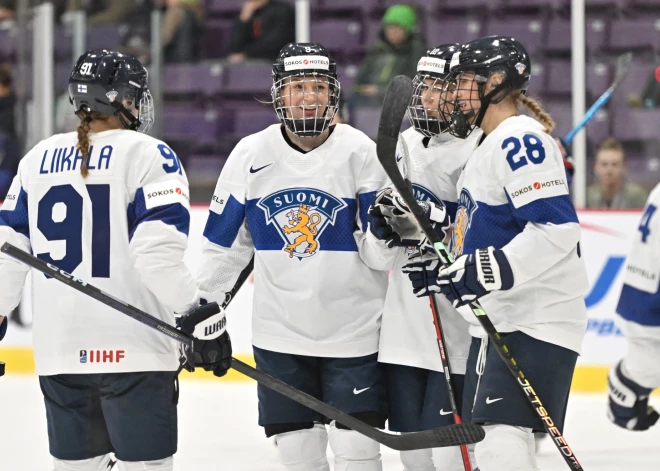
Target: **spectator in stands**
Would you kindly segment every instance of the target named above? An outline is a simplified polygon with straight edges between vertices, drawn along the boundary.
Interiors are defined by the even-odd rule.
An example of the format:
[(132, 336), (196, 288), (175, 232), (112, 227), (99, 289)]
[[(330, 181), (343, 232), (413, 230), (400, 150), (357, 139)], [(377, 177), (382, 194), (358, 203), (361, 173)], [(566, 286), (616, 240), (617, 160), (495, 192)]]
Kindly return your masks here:
[(201, 58), (201, 43), (204, 25), (204, 10), (200, 0), (159, 0), (165, 8), (162, 33), (164, 52), (164, 62), (169, 63), (195, 62)]
[(295, 42), (295, 11), (291, 5), (275, 0), (245, 0), (240, 15), (235, 21), (232, 29), (230, 43), (230, 54), (228, 58), (231, 62), (239, 62), (249, 59), (261, 59), (273, 61), (282, 47), (291, 42)]
[(0, 0), (0, 22), (7, 21), (13, 21), (15, 18), (16, 0)]
[(138, 5), (136, 0), (108, 0), (103, 3), (105, 3), (104, 8), (99, 11), (91, 12), (91, 14), (88, 21), (90, 25), (105, 24), (115, 24), (125, 22), (131, 13), (135, 11)]
[(624, 151), (620, 143), (615, 138), (609, 138), (602, 142), (598, 150), (594, 167), (594, 172), (598, 181), (587, 188), (587, 207), (592, 208), (623, 209), (644, 207), (648, 193), (639, 185), (625, 181), (626, 171), (626, 159)]
[(406, 75), (412, 78), (416, 73), (417, 60), (427, 51), (426, 43), (415, 32), (417, 23), (415, 10), (411, 6), (405, 5), (393, 5), (387, 9), (383, 18), (380, 38), (369, 50), (358, 74), (355, 89), (355, 93), (363, 97), (372, 98), (374, 103), (379, 103), (385, 93), (387, 86), (393, 77), (397, 75)]
[(11, 72), (8, 65), (0, 65), (0, 132), (12, 138), (16, 138), (14, 123), (15, 121), (15, 114), (16, 96), (13, 90), (13, 81)]
[[(156, 6), (161, 8), (163, 12), (162, 43), (165, 63), (192, 63), (198, 61), (201, 57), (201, 43), (204, 27), (205, 12), (201, 0), (154, 0)], [(117, 50), (135, 55), (144, 64), (150, 63), (150, 39), (151, 35), (150, 20), (152, 5), (146, 1), (131, 16), (129, 20), (129, 29)]]
[(0, 68), (0, 200), (4, 199), (18, 168), (18, 163), (20, 159), (20, 153), (14, 127), (14, 109), (16, 102), (16, 98), (12, 86), (12, 77), (11, 72), (8, 66), (2, 65)]

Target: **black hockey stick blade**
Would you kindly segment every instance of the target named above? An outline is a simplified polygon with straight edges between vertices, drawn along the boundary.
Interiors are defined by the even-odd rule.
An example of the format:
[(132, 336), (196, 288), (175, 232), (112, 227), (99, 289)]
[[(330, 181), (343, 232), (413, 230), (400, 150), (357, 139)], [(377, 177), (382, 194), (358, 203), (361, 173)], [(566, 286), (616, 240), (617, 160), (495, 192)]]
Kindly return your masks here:
[(278, 392), (313, 410), (390, 448), (401, 451), (423, 449), (437, 447), (457, 446), (463, 444), (477, 443), (485, 438), (485, 433), (482, 427), (474, 424), (467, 424), (453, 425), (420, 432), (397, 434), (391, 434), (372, 427), (357, 419), (347, 414), (342, 413), (333, 407), (299, 390), (292, 391), (291, 386), (258, 370), (253, 369), (248, 365), (233, 358), (232, 363), (232, 368)]
[[(432, 430), (399, 435), (390, 434), (377, 429), (287, 384), (232, 357), (232, 368), (287, 397), (374, 440), (398, 451), (453, 446), (474, 443), (483, 440), (485, 433), (481, 427), (473, 424), (453, 425)], [(186, 345), (192, 345), (193, 338), (161, 320), (133, 306), (115, 298), (99, 289), (51, 264), (47, 263), (9, 243), (4, 243), (0, 250), (19, 261), (97, 300), (162, 333)], [(249, 264), (238, 279), (246, 280), (250, 272)], [(234, 294), (240, 287), (238, 282), (235, 287)]]

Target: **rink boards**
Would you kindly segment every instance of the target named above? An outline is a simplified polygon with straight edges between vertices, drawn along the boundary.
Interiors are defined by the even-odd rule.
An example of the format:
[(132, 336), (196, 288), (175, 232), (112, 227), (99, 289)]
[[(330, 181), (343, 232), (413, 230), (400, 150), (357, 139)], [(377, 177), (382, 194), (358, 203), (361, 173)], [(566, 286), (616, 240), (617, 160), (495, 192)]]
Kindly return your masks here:
[[(640, 234), (638, 229), (641, 211), (580, 211), (579, 216), (583, 232), (581, 247), (586, 264), (591, 288), (585, 299), (588, 310), (589, 321), (577, 372), (574, 381), (574, 389), (578, 391), (600, 391), (605, 389), (608, 366), (615, 362), (624, 354), (625, 346), (624, 338), (615, 323), (615, 311), (621, 289), (625, 260), (631, 241)], [(253, 288), (251, 280), (242, 289), (228, 310), (228, 325), (236, 357), (252, 363), (250, 335), (251, 325), (251, 311)], [(7, 372), (28, 373), (34, 370), (29, 329), (19, 329), (12, 323), (6, 337), (0, 345), (0, 361), (7, 363)], [(206, 219), (207, 211), (205, 207), (200, 206), (191, 208), (190, 246), (185, 260), (194, 271), (201, 261), (199, 249), (201, 236)], [(21, 316), (29, 321), (31, 316), (29, 299), (24, 299)], [(243, 379), (240, 374), (233, 372), (227, 379)], [(203, 373), (195, 373), (195, 377), (202, 377)]]

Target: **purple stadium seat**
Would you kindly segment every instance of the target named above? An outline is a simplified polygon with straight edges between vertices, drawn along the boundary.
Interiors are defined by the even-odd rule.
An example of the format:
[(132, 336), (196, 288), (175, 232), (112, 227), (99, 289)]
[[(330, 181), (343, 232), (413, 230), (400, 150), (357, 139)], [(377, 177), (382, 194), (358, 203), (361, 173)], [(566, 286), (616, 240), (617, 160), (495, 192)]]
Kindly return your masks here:
[(226, 109), (230, 112), (233, 117), (233, 137), (242, 137), (259, 132), (271, 125), (279, 122), (277, 117), (272, 107), (268, 105), (250, 104), (237, 104), (227, 105)]
[(247, 62), (245, 63), (227, 65), (225, 69), (225, 74), (224, 93), (229, 94), (235, 94), (252, 95), (256, 94), (263, 95), (269, 95), (272, 82), (271, 75), (272, 65), (267, 62)]
[(382, 6), (386, 8), (387, 7), (398, 4), (405, 3), (409, 4), (417, 8), (419, 14), (434, 13), (439, 7), (443, 2), (440, 0), (413, 0), (406, 2), (399, 0), (382, 0)]
[(378, 126), (380, 118), (381, 108), (379, 107), (355, 107), (352, 113), (352, 125), (356, 128), (363, 132), (372, 139), (376, 138), (378, 131)]
[[(571, 60), (554, 59), (547, 61), (547, 80), (544, 91), (550, 94), (561, 95), (571, 95), (572, 91), (572, 85)], [(608, 64), (600, 63), (591, 63), (587, 65), (586, 74), (586, 88), (592, 100), (600, 96), (610, 85), (610, 74)]]
[(380, 19), (371, 19), (366, 22), (365, 28), (364, 41), (363, 45), (365, 49), (369, 49), (380, 37), (382, 26)]
[(216, 95), (222, 90), (223, 68), (220, 64), (208, 64), (201, 63), (197, 64), (169, 64), (164, 66), (164, 77), (163, 86), (165, 95), (174, 95), (201, 94), (209, 96)]
[(547, 79), (545, 89), (546, 93), (557, 95), (570, 95), (572, 88), (571, 63), (570, 61), (554, 59), (556, 60), (548, 60), (547, 65)]
[(657, 140), (658, 134), (658, 122), (660, 122), (660, 110), (656, 109), (651, 110), (643, 109), (633, 109), (624, 106), (616, 110), (614, 118), (614, 129), (617, 138), (624, 141), (629, 140)]
[(610, 74), (610, 67), (604, 63), (588, 63), (586, 73), (586, 87), (591, 99), (595, 101), (611, 84), (612, 78)]
[(230, 17), (237, 16), (241, 9), (243, 5), (243, 0), (206, 0), (206, 10), (210, 17), (211, 16), (218, 15)]
[(121, 35), (120, 30), (117, 25), (89, 25), (87, 32), (87, 49), (114, 49), (119, 43), (121, 39)]
[(541, 50), (544, 42), (543, 20), (537, 19), (530, 19), (519, 17), (510, 17), (506, 18), (494, 18), (487, 22), (485, 36), (492, 35), (504, 35), (514, 37), (522, 43), (529, 54), (532, 55)]
[(209, 20), (206, 22), (204, 34), (202, 41), (204, 53), (206, 58), (225, 58), (229, 53), (229, 49), (232, 24), (232, 20), (228, 19), (216, 19), (214, 20)]
[(484, 0), (445, 0), (441, 6), (447, 8), (465, 10), (472, 10), (476, 8), (485, 11), (498, 8), (503, 4), (504, 4), (505, 0), (492, 0), (488, 1)]
[(649, 62), (643, 62), (633, 61), (630, 71), (627, 76), (617, 89), (616, 93), (613, 94), (610, 105), (617, 108), (622, 107), (628, 107), (627, 103), (630, 95), (641, 96), (643, 92), (649, 76), (657, 65)]
[(201, 109), (196, 109), (191, 107), (183, 108), (165, 108), (163, 119), (163, 135), (174, 141), (189, 141), (193, 142), (197, 145), (212, 144), (216, 142), (217, 136), (221, 130), (225, 119), (224, 116), (219, 116), (216, 111), (209, 111)]
[(358, 12), (365, 13), (374, 9), (379, 5), (379, 0), (364, 0), (360, 1), (350, 0), (322, 0), (319, 7), (321, 15), (327, 14), (336, 15), (339, 13), (350, 12)]
[(527, 8), (531, 7), (538, 8), (542, 8), (551, 7), (558, 8), (569, 2), (558, 0), (505, 0), (504, 5), (509, 8), (522, 8), (520, 7)]
[(615, 50), (628, 50), (638, 48), (642, 48), (649, 49), (653, 48), (660, 49), (660, 17), (647, 17), (635, 19), (617, 19), (612, 22), (609, 47)]
[(191, 154), (186, 158), (185, 167), (188, 179), (192, 186), (215, 185), (222, 169), (229, 155)]
[(311, 36), (312, 42), (316, 42), (322, 44), (328, 49), (336, 54), (350, 55), (361, 49), (362, 39), (362, 24), (360, 21), (340, 19), (324, 19), (315, 21), (311, 29)]
[(552, 135), (560, 136), (564, 136), (572, 129), (572, 108), (570, 99), (565, 99), (567, 100), (543, 101), (541, 103), (544, 108), (551, 116), (556, 123), (556, 127)]
[(432, 19), (427, 22), (426, 35), (429, 44), (434, 46), (449, 43), (464, 43), (482, 36), (482, 26), (481, 22), (471, 19), (449, 17), (441, 18), (439, 19)]
[(341, 99), (346, 100), (352, 93), (352, 89), (356, 79), (359, 69), (359, 65), (338, 65), (338, 73), (341, 89)]
[(56, 26), (54, 30), (53, 39), (54, 37), (54, 52), (57, 59), (72, 60), (73, 52), (73, 38), (71, 33), (67, 31), (64, 27), (60, 26)]
[(2, 29), (0, 32), (0, 60), (5, 61), (16, 56), (16, 38), (14, 30)]

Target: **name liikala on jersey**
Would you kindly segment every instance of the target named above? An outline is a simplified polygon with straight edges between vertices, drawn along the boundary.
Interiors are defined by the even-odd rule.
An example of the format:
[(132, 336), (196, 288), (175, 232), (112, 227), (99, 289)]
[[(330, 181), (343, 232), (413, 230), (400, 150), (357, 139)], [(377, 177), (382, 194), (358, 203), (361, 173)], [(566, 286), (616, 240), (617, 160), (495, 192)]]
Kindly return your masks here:
[[(63, 172), (74, 171), (78, 169), (78, 163), (82, 167), (83, 157), (79, 149), (74, 146), (51, 149), (46, 150), (43, 155), (39, 171), (40, 174), (50, 174)], [(94, 146), (90, 146), (87, 162), (87, 166), (90, 171), (101, 169), (109, 169), (113, 148), (111, 145), (106, 145), (98, 152), (94, 152)]]

